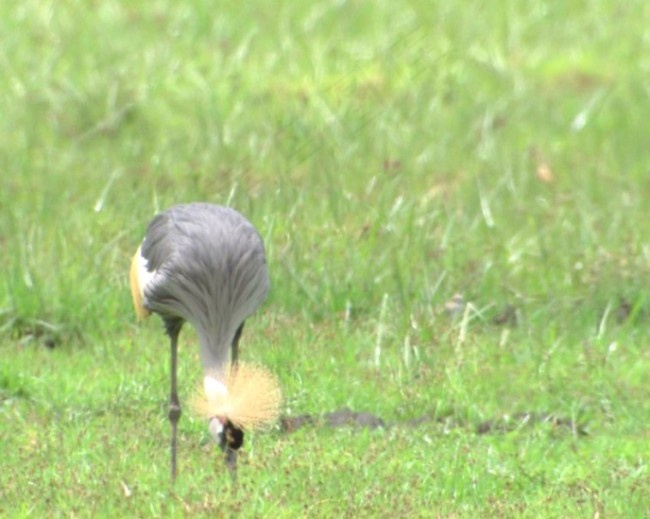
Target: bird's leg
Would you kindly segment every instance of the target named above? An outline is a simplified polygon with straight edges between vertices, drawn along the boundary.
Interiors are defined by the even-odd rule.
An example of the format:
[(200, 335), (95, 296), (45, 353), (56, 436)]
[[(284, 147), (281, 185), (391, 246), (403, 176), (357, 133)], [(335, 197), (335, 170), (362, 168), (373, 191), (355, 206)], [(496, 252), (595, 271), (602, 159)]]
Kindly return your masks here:
[[(227, 441), (224, 448), (225, 454), (225, 459), (227, 467), (231, 475), (233, 482), (236, 483), (237, 475), (237, 450), (229, 446)], [(231, 345), (231, 365), (233, 370), (236, 370), (238, 362), (239, 352), (239, 343), (244, 325), (243, 321), (237, 329)]]
[(244, 325), (243, 321), (238, 328), (233, 339), (231, 346), (231, 363), (233, 367), (237, 367), (236, 366), (238, 362), (239, 352), (239, 341), (241, 337)]
[(233, 484), (237, 484), (237, 451), (233, 449), (226, 445), (225, 452), (225, 459), (227, 468), (229, 473), (230, 473)]
[(177, 471), (176, 450), (177, 425), (181, 415), (181, 409), (177, 391), (177, 354), (178, 338), (182, 325), (182, 321), (165, 321), (166, 331), (170, 338), (171, 346), (170, 386), (170, 395), (169, 418), (171, 426), (171, 441), (170, 445), (171, 465), (171, 476), (172, 484), (175, 480)]

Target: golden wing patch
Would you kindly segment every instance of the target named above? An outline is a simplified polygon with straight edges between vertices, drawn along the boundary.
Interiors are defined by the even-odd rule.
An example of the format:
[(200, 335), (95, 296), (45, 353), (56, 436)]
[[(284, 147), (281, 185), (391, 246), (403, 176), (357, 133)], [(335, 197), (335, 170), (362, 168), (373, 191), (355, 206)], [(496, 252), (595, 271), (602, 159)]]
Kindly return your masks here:
[(142, 320), (149, 316), (151, 312), (143, 306), (143, 291), (142, 291), (140, 275), (141, 264), (139, 259), (141, 255), (141, 249), (139, 246), (132, 260), (130, 270), (130, 283), (133, 302), (136, 315), (138, 320)]

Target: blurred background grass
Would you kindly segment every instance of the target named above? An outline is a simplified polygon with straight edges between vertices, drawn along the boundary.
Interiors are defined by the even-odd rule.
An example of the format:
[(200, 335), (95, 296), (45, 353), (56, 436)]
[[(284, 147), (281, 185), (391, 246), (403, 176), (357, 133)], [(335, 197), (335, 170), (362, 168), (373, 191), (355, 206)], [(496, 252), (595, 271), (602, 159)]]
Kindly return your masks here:
[[(546, 432), (503, 444), (506, 481), (523, 477), (512, 455), (542, 472), (567, 474), (566, 494), (557, 496), (555, 515), (594, 514), (605, 499), (615, 515), (645, 509), (647, 484), (649, 235), (648, 100), (650, 10), (646, 3), (506, 1), (493, 6), (485, 3), (324, 1), (319, 3), (182, 1), (124, 2), (30, 1), (0, 6), (0, 175), (0, 251), (2, 290), (0, 297), (0, 404), (5, 450), (18, 452), (9, 465), (15, 482), (28, 481), (25, 457), (43, 443), (43, 428), (62, 416), (61, 433), (94, 442), (105, 422), (98, 412), (114, 413), (125, 426), (112, 431), (119, 449), (134, 433), (142, 450), (131, 462), (136, 473), (148, 464), (147, 442), (164, 442), (167, 353), (158, 323), (135, 327), (126, 279), (129, 260), (153, 214), (174, 203), (197, 200), (233, 205), (255, 222), (266, 242), (273, 289), (265, 308), (247, 325), (245, 356), (262, 360), (282, 377), (289, 414), (318, 413), (345, 405), (397, 422), (431, 413), (471, 425), (516, 411), (551, 412), (588, 422), (597, 439), (582, 461), (545, 453)], [(463, 513), (516, 514), (522, 502), (544, 511), (544, 477), (517, 488), (460, 469), (471, 459), (484, 461), (495, 448), (460, 434), (453, 449), (435, 431), (406, 436), (412, 453), (398, 452), (369, 471), (347, 468), (362, 486), (397, 471), (396, 480), (406, 486), (428, 463), (403, 459), (434, 447), (443, 461), (433, 489), (418, 486), (405, 509), (421, 515), (434, 503), (443, 514)], [(356, 438), (318, 460), (308, 454), (314, 442), (338, 444), (335, 433), (313, 431), (303, 436), (260, 440), (290, 445), (251, 470), (270, 485), (270, 497), (242, 510), (269, 513), (306, 500), (292, 488), (280, 499), (274, 464), (300, 469), (360, 457), (395, 438)], [(187, 330), (181, 378), (187, 392), (199, 375), (194, 339)], [(348, 504), (350, 513), (381, 510), (397, 496), (386, 489), (385, 499), (372, 494)], [(611, 453), (595, 477), (586, 469), (604, 448)], [(326, 486), (312, 500), (336, 500), (342, 490)], [(444, 308), (456, 293), (465, 303), (454, 318)], [(205, 427), (186, 419), (187, 446)], [(616, 479), (614, 467), (622, 462), (637, 468)], [(101, 476), (112, 480), (121, 469), (110, 465)], [(45, 448), (40, 459), (47, 466), (57, 466)], [(572, 492), (593, 477), (597, 488)], [(165, 467), (165, 447), (151, 445)], [(206, 455), (196, 446), (192, 468)], [(158, 420), (155, 430), (143, 432), (150, 420)]]

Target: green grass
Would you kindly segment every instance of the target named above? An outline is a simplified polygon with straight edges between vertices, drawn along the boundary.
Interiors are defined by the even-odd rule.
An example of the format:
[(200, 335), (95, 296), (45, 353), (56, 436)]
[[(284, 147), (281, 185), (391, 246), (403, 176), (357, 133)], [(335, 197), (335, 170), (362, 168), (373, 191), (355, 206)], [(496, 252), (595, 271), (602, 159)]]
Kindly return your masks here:
[[(488, 2), (361, 1), (213, 3), (202, 0), (141, 2), (28, 0), (0, 5), (0, 263), (0, 516), (13, 517), (241, 516), (246, 517), (643, 517), (650, 508), (650, 201), (648, 95), (650, 11), (644, 1)], [(233, 205), (255, 222), (266, 242), (273, 287), (268, 302), (246, 325), (242, 357), (264, 363), (279, 375), (286, 400), (284, 416), (318, 415), (347, 407), (376, 414), (389, 425), (384, 429), (330, 428), (320, 422), (288, 434), (278, 429), (247, 436), (236, 492), (202, 421), (186, 410), (180, 424), (180, 477), (171, 489), (168, 471), (168, 347), (157, 318), (136, 326), (127, 285), (128, 264), (149, 220), (159, 209), (193, 199)], [(182, 334), (180, 381), (183, 404), (201, 376), (196, 339), (189, 327)], [(523, 423), (502, 418), (520, 413), (550, 414), (587, 432), (541, 420)], [(443, 306), (458, 292), (468, 304), (465, 312), (450, 318)]]

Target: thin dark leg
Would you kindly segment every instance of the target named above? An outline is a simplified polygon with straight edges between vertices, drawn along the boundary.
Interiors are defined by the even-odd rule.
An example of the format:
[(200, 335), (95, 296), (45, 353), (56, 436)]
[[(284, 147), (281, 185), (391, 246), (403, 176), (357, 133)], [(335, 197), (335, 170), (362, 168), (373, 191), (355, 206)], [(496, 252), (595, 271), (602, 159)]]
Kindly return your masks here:
[[(226, 444), (225, 449), (225, 459), (228, 470), (230, 472), (233, 483), (236, 483), (237, 477), (237, 450), (233, 449)], [(241, 337), (244, 325), (243, 321), (236, 332), (231, 345), (231, 365), (235, 370), (238, 363), (239, 353), (239, 341)]]
[(233, 339), (231, 346), (231, 362), (233, 366), (236, 366), (238, 362), (239, 352), (239, 341), (241, 337), (244, 325), (243, 321), (238, 328)]
[(176, 446), (177, 430), (177, 425), (181, 415), (181, 408), (177, 391), (177, 354), (178, 338), (183, 322), (181, 321), (169, 321), (165, 320), (166, 332), (170, 336), (171, 348), (170, 385), (170, 393), (169, 418), (171, 426), (171, 442), (170, 446), (171, 464), (171, 476), (172, 484), (175, 480), (177, 471)]
[(237, 484), (237, 451), (226, 446), (225, 453), (225, 459), (227, 468), (229, 473), (230, 473), (233, 484)]

